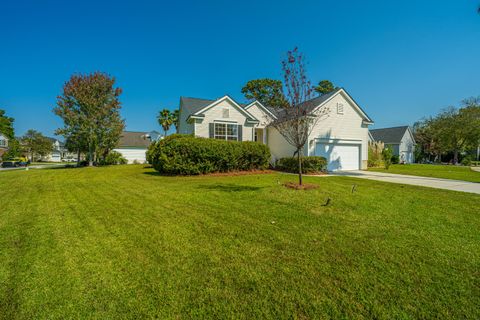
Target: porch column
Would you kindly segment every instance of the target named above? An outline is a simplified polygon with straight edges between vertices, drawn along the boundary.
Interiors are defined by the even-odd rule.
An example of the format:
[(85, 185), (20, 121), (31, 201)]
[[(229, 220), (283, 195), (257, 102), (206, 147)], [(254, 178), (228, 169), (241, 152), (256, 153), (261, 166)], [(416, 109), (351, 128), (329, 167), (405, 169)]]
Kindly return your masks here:
[(263, 144), (267, 144), (267, 128), (263, 128), (262, 134), (263, 138)]

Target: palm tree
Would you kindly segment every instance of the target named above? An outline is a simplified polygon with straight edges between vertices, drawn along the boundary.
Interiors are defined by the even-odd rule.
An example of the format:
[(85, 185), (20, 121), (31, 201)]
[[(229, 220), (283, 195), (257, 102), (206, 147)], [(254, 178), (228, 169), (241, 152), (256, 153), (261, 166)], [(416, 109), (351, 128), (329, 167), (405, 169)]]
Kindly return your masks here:
[(178, 133), (179, 125), (179, 109), (176, 109), (172, 114), (172, 118), (173, 124), (175, 127), (177, 133)]
[(157, 115), (158, 122), (163, 129), (165, 133), (165, 136), (167, 136), (167, 133), (171, 126), (174, 122), (172, 113), (167, 109), (163, 109), (163, 110), (159, 112), (158, 117)]

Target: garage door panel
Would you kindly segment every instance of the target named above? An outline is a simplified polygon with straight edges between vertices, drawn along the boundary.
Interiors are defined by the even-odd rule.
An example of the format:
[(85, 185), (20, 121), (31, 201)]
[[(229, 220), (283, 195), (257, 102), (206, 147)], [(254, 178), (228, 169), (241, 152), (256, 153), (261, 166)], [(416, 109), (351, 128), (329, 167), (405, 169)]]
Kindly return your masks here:
[(322, 143), (316, 143), (315, 155), (325, 157), (327, 160), (327, 170), (331, 171), (348, 170), (358, 170), (360, 167), (360, 149), (359, 145), (346, 144)]

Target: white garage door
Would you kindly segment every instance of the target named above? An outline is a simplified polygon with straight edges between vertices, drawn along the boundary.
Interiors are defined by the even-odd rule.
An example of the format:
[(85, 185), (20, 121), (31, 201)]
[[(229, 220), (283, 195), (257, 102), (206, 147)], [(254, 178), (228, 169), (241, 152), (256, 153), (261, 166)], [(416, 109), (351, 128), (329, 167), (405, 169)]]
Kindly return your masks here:
[(146, 162), (146, 149), (138, 149), (130, 148), (132, 149), (126, 148), (120, 148), (118, 149), (113, 149), (116, 151), (122, 154), (124, 158), (126, 158), (129, 164), (136, 162), (137, 162), (142, 164)]
[(360, 146), (358, 145), (343, 144), (325, 143), (317, 143), (315, 150), (315, 155), (325, 157), (328, 163), (327, 166), (327, 171), (350, 170), (359, 170), (360, 166)]

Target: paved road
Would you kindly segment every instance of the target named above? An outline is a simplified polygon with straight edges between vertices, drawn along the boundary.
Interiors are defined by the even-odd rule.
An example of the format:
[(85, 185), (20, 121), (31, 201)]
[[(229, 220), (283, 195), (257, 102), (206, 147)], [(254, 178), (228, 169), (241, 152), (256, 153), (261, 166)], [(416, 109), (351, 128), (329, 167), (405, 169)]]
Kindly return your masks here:
[[(59, 167), (63, 167), (67, 165), (63, 164), (49, 164), (47, 165), (31, 165), (27, 168), (32, 169), (45, 169)], [(0, 166), (0, 171), (4, 171), (19, 170), (26, 170), (26, 168), (25, 167), (7, 168), (1, 168)]]
[(395, 174), (367, 171), (347, 171), (349, 172), (334, 173), (333, 175), (347, 176), (351, 177), (395, 183), (428, 187), (442, 189), (464, 192), (480, 194), (480, 183), (469, 182), (456, 180), (445, 179), (426, 177), (415, 176)]

